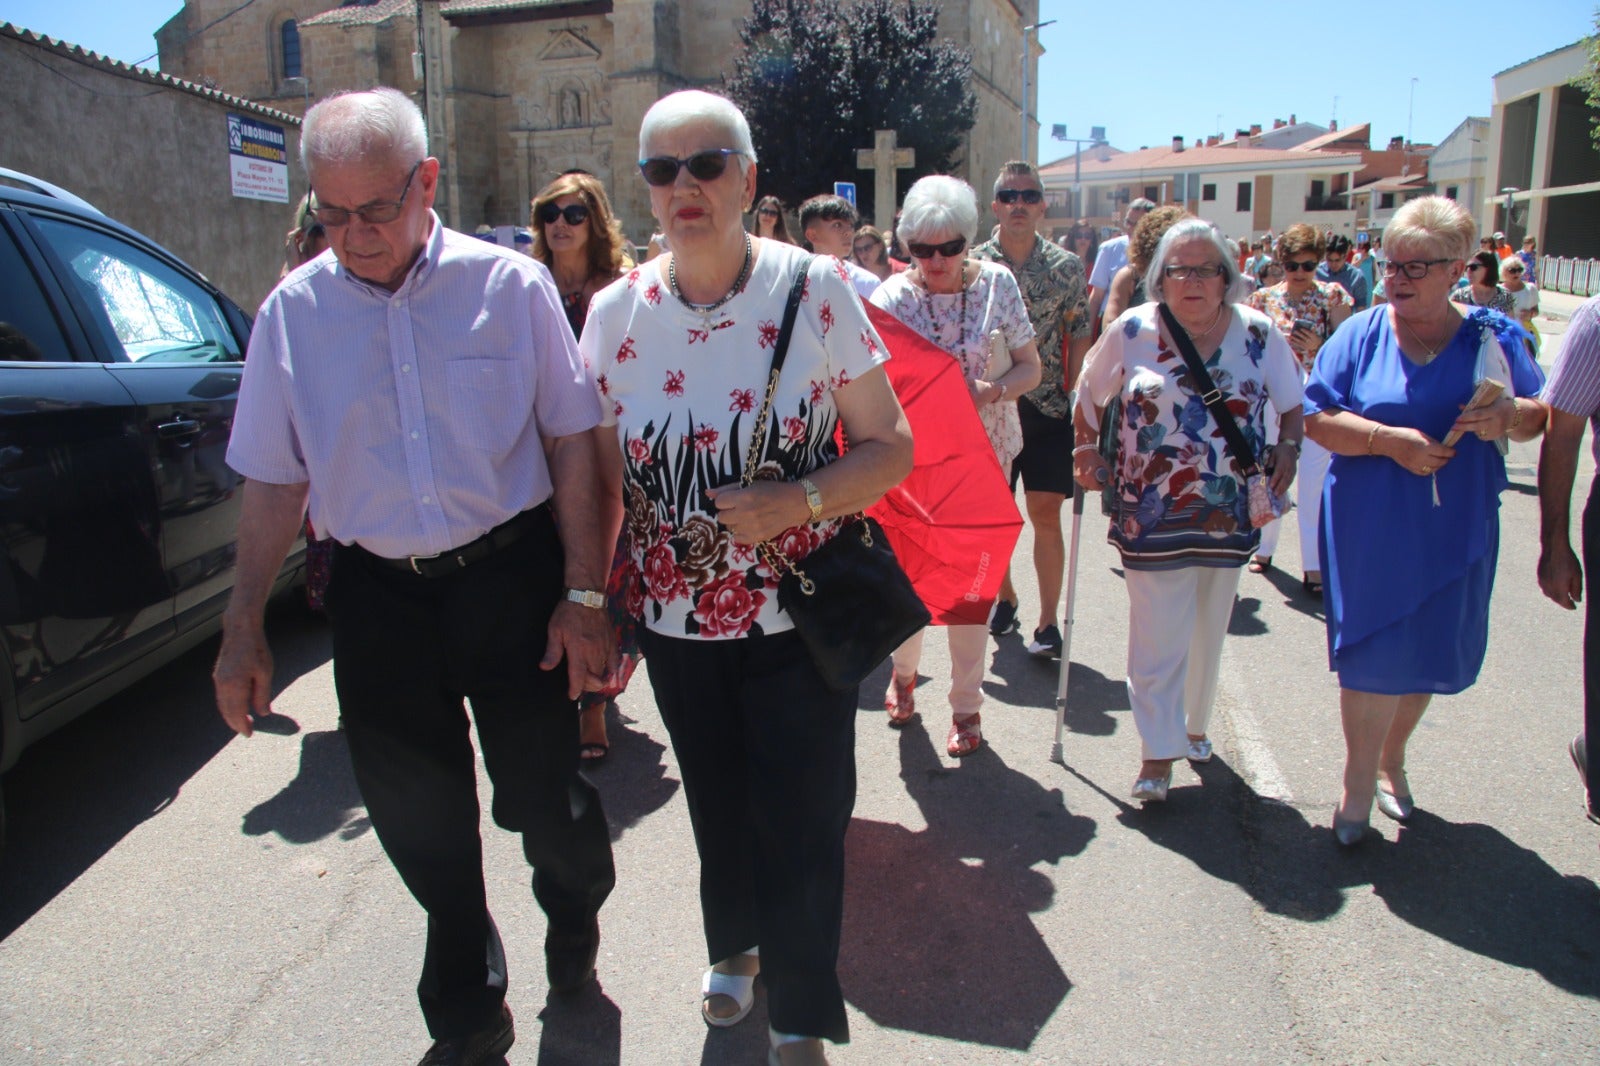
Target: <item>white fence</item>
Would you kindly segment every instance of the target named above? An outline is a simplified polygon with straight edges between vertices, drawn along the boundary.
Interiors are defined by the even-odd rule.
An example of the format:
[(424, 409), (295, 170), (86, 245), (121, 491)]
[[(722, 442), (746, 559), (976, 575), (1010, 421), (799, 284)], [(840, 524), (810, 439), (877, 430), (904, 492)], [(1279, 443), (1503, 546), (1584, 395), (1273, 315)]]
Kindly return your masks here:
[(1590, 296), (1600, 293), (1600, 260), (1545, 256), (1540, 256), (1536, 281), (1540, 289), (1582, 296)]

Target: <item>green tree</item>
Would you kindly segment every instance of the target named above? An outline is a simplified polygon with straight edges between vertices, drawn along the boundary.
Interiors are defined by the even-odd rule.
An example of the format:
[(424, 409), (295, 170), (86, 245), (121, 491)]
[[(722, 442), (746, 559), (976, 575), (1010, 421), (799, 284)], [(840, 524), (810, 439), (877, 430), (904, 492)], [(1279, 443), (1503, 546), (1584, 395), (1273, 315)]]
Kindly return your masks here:
[(1600, 8), (1597, 8), (1594, 16), (1596, 33), (1585, 41), (1587, 56), (1587, 70), (1572, 82), (1576, 87), (1586, 92), (1588, 104), (1595, 114), (1591, 119), (1591, 138), (1595, 148), (1600, 149)]
[(947, 172), (956, 164), (963, 137), (976, 121), (977, 101), (970, 87), (971, 53), (936, 37), (939, 8), (937, 0), (863, 0), (847, 5), (840, 0), (756, 0), (739, 33), (743, 48), (724, 89), (748, 117), (760, 163), (760, 194), (775, 194), (791, 205), (816, 194), (831, 191), (833, 181), (855, 180), (863, 218), (873, 214), (873, 172), (856, 169), (856, 149), (872, 147), (875, 129), (896, 129), (900, 146), (916, 149), (916, 168), (899, 173), (902, 186), (925, 174)]

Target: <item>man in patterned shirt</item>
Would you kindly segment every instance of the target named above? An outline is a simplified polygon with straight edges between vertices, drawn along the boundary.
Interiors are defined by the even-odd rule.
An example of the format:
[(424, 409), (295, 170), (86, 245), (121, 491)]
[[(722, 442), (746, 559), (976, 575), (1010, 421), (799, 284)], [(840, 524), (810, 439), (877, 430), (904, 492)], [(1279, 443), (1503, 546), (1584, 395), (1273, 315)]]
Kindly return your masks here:
[[(992, 208), (1000, 224), (997, 236), (973, 249), (973, 257), (1005, 264), (1017, 279), (1034, 328), (1043, 371), (1040, 385), (1017, 400), (1024, 446), (1013, 465), (1013, 483), (1020, 476), (1024, 489), (1026, 510), (1034, 531), (1034, 561), (1041, 600), (1038, 624), (1028, 648), (1032, 654), (1046, 658), (1058, 655), (1063, 644), (1057, 620), (1065, 566), (1065, 546), (1061, 525), (1062, 503), (1073, 490), (1072, 461), (1071, 389), (1092, 339), (1085, 268), (1077, 255), (1041, 238), (1036, 229), (1046, 213), (1042, 183), (1036, 169), (1026, 161), (1005, 163), (995, 183)], [(1016, 627), (1017, 595), (1007, 572), (991, 621), (991, 632), (1000, 635)]]
[(1586, 609), (1584, 641), (1584, 729), (1572, 742), (1569, 751), (1585, 784), (1585, 809), (1590, 820), (1600, 823), (1600, 790), (1587, 774), (1600, 745), (1600, 601), (1595, 584), (1596, 567), (1600, 567), (1600, 488), (1592, 484), (1582, 525), (1582, 564), (1570, 545), (1570, 502), (1586, 420), (1594, 424), (1596, 457), (1600, 460), (1600, 295), (1585, 301), (1571, 317), (1560, 357), (1547, 382), (1542, 399), (1550, 406), (1549, 421), (1541, 449), (1538, 476), (1541, 517), (1541, 551), (1536, 572), (1542, 593), (1565, 609), (1574, 610), (1584, 596), (1584, 575), (1587, 570), (1589, 599)]

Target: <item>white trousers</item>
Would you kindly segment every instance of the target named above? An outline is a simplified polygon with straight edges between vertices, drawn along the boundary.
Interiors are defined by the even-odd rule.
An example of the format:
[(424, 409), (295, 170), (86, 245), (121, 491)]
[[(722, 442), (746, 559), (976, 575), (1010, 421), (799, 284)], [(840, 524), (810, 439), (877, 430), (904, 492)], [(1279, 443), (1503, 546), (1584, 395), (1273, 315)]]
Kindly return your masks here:
[[(1306, 572), (1321, 571), (1318, 535), (1322, 490), (1332, 453), (1308, 437), (1303, 442), (1296, 473), (1296, 500), (1302, 569)], [(1282, 518), (1262, 528), (1257, 556), (1274, 557), (1281, 532)], [(1276, 440), (1276, 425), (1270, 427), (1269, 440)]]
[[(979, 712), (983, 701), (981, 683), (984, 675), (989, 633), (987, 625), (940, 626), (948, 635), (951, 663), (951, 684), (949, 699), (954, 717), (966, 717)], [(890, 655), (895, 676), (903, 679), (916, 676), (927, 628), (914, 634)]]
[(1170, 571), (1126, 571), (1125, 582), (1129, 598), (1129, 633), (1127, 685), (1134, 720), (1141, 736), (1143, 760), (1181, 759), (1187, 752), (1187, 735), (1206, 735), (1215, 700), (1222, 647), (1242, 571), (1241, 567), (1191, 567)]

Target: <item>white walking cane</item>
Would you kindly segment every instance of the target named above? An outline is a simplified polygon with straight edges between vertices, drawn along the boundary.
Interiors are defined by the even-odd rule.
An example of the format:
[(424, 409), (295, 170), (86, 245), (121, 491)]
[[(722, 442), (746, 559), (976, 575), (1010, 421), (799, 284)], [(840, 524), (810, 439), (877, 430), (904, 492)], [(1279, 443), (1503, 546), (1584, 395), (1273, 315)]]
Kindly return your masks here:
[(1065, 593), (1063, 641), (1055, 705), (1056, 711), (1054, 741), (1050, 756), (1051, 761), (1065, 765), (1062, 744), (1062, 737), (1066, 712), (1073, 632), (1075, 624), (1075, 602), (1081, 528), (1084, 506), (1085, 490), (1074, 481), (1073, 488), (1070, 546)]

